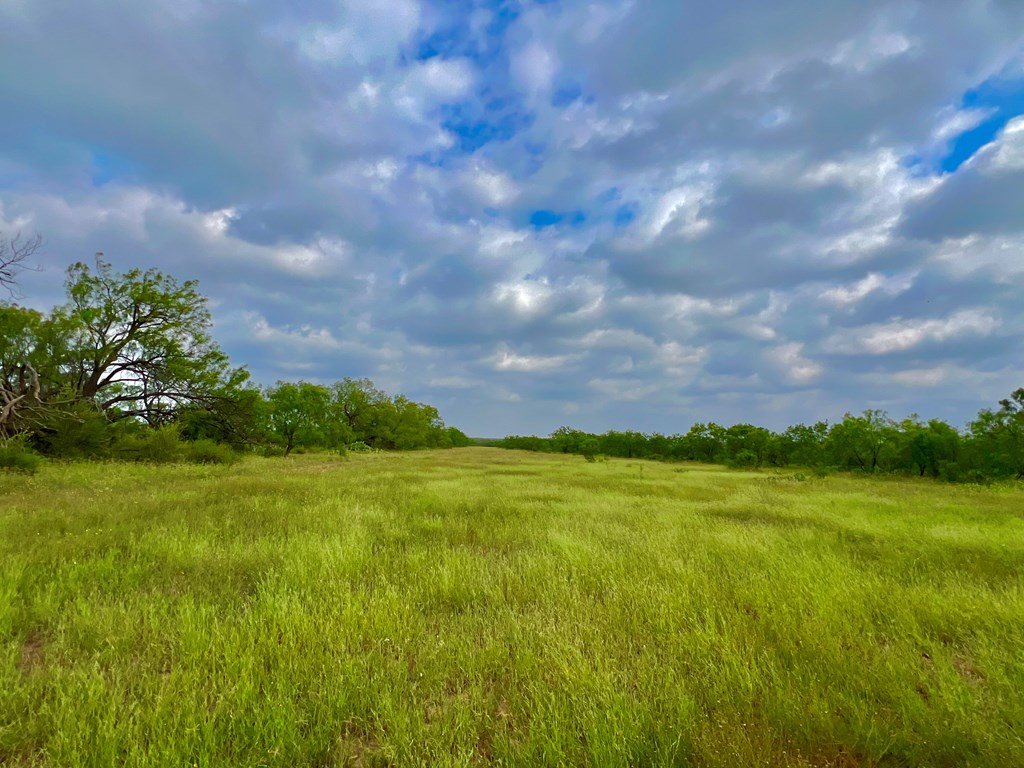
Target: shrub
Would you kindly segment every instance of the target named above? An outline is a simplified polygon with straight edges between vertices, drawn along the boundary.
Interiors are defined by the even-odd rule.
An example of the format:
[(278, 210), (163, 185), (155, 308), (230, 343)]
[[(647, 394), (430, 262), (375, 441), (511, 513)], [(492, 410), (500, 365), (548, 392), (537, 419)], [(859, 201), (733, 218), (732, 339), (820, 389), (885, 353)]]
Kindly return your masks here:
[(285, 448), (282, 446), (274, 444), (268, 444), (263, 447), (262, 452), (263, 457), (268, 458), (276, 458), (285, 456)]
[(238, 461), (240, 457), (230, 446), (210, 439), (200, 439), (188, 444), (186, 450), (186, 457), (189, 462), (200, 464), (232, 464)]
[(54, 409), (47, 415), (32, 438), (32, 446), (42, 454), (53, 457), (67, 459), (80, 459), (103, 458), (109, 455), (111, 444), (114, 440), (114, 431), (104, 414), (90, 403), (78, 403), (59, 409)]
[(374, 449), (364, 442), (360, 441), (356, 441), (347, 445), (346, 448), (347, 452), (356, 453), (370, 453), (374, 452)]
[(758, 461), (757, 456), (752, 451), (744, 449), (738, 452), (727, 464), (730, 468), (748, 468), (758, 466)]
[(172, 463), (181, 459), (184, 447), (179, 438), (177, 426), (170, 425), (154, 429), (146, 428), (121, 432), (112, 447), (112, 457), (124, 460), (157, 463)]
[(13, 441), (4, 446), (0, 446), (0, 469), (12, 472), (27, 474), (35, 474), (42, 461), (41, 457), (22, 444)]

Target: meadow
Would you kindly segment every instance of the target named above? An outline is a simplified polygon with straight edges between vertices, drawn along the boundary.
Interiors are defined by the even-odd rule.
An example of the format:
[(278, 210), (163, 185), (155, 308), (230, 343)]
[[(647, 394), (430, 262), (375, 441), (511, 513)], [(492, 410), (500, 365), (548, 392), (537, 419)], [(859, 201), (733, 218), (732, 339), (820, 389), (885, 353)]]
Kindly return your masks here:
[(612, 460), (470, 448), (388, 454), (248, 459), (234, 466), (153, 466), (111, 463), (49, 463), (33, 477), (0, 472), (0, 765), (81, 766), (658, 766), (1024, 766), (1024, 488), (1011, 485), (983, 488), (918, 480), (798, 476), (792, 471), (739, 472), (712, 466)]

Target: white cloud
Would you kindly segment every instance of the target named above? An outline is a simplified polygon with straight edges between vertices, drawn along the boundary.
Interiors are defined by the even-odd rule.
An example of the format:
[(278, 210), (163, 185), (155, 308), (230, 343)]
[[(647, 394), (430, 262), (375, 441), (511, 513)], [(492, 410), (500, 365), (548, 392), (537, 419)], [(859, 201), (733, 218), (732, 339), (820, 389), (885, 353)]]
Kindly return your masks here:
[(467, 378), (455, 376), (449, 376), (447, 377), (439, 377), (428, 380), (427, 384), (432, 387), (448, 389), (470, 389), (479, 385), (479, 382)]
[(998, 283), (1016, 283), (1024, 273), (1024, 237), (985, 237), (978, 235), (972, 235), (965, 238), (949, 239), (943, 242), (930, 257), (931, 263), (956, 279), (960, 279), (981, 273), (990, 273)]
[(300, 51), (314, 62), (337, 63), (349, 58), (361, 65), (367, 65), (378, 60), (389, 60), (397, 54), (398, 49), (418, 28), (421, 20), (419, 3), (414, 0), (347, 0), (343, 5), (343, 19), (337, 24), (318, 24), (307, 30), (299, 40)]
[(908, 350), (927, 342), (944, 342), (960, 338), (975, 336), (988, 336), (1000, 326), (1000, 321), (987, 310), (977, 308), (958, 311), (946, 319), (895, 320), (885, 324), (875, 324), (848, 330), (835, 334), (825, 341), (825, 346), (828, 351), (840, 354), (858, 354), (881, 355)]
[(596, 378), (589, 381), (587, 385), (603, 397), (613, 401), (640, 401), (648, 398), (658, 391), (659, 385), (640, 379), (620, 379)]
[(946, 109), (939, 117), (939, 123), (932, 135), (932, 143), (943, 148), (953, 139), (965, 132), (974, 128), (996, 113), (994, 109), (975, 109)]
[(475, 84), (475, 72), (472, 64), (466, 59), (446, 59), (433, 58), (408, 68), (402, 82), (393, 90), (392, 99), (397, 106), (411, 118), (419, 120), (426, 119), (430, 112), (441, 104), (461, 100), (469, 94)]
[(307, 325), (296, 328), (288, 328), (274, 327), (263, 317), (256, 313), (247, 313), (246, 317), (250, 325), (252, 333), (255, 339), (294, 351), (300, 351), (313, 349), (323, 351), (335, 351), (343, 349), (345, 345), (339, 340), (327, 328), (314, 328)]
[(850, 68), (859, 72), (863, 72), (877, 66), (885, 60), (905, 54), (915, 46), (904, 34), (897, 32), (868, 35), (843, 42), (829, 60), (833, 65)]
[(996, 142), (995, 150), (991, 160), (991, 169), (999, 171), (1024, 170), (1024, 115), (1010, 120), (1004, 128)]
[(804, 345), (798, 342), (789, 342), (770, 349), (764, 353), (765, 359), (779, 371), (789, 381), (794, 384), (801, 385), (809, 384), (819, 379), (824, 370), (821, 365), (807, 358), (803, 353)]
[(466, 172), (466, 182), (484, 204), (490, 206), (502, 206), (512, 202), (521, 194), (521, 188), (508, 174), (490, 169), (482, 163), (478, 162)]
[(914, 273), (887, 277), (879, 273), (872, 272), (853, 284), (837, 286), (823, 291), (820, 295), (823, 300), (842, 307), (849, 307), (858, 303), (876, 291), (880, 291), (890, 296), (895, 296), (905, 292), (913, 286)]
[[(1018, 57), (1024, 9), (1011, 3), (818, 3), (784, 0), (784, 7), (746, 0), (731, 5), (617, 2), (519, 4), (511, 23), (480, 7), (466, 19), (457, 4), (420, 0), (344, 0), (298, 6), (185, 1), (154, 14), (127, 0), (85, 0), (66, 7), (55, 0), (32, 0), (0, 24), (0, 69), (20, 76), (0, 80), (0, 102), (20, 105), (5, 119), (0, 152), (0, 231), (41, 231), (50, 245), (22, 287), (41, 306), (60, 300), (61, 273), (67, 262), (103, 249), (118, 268), (156, 266), (183, 279), (199, 278), (216, 317), (218, 339), (264, 383), (282, 376), (369, 375), (424, 399), (446, 397), (445, 419), (477, 432), (550, 431), (567, 403), (590, 428), (632, 424), (641, 429), (684, 428), (690, 416), (770, 423), (832, 417), (849, 407), (885, 406), (962, 415), (1018, 385), (1024, 240), (1011, 216), (1018, 176), (1024, 168), (1024, 117), (1011, 121), (994, 142), (957, 172), (932, 173), (958, 136), (993, 116), (987, 107), (962, 108), (965, 93)], [(538, 232), (527, 224), (532, 210), (583, 211)], [(991, 197), (953, 194), (984, 182)], [(417, 53), (436, 42), (438, 54), (422, 61)], [(579, 90), (566, 105), (553, 92)]]
[(542, 94), (550, 91), (555, 76), (559, 68), (558, 58), (552, 51), (537, 41), (532, 41), (513, 56), (511, 64), (512, 73), (516, 81), (530, 94)]
[(539, 281), (519, 281), (512, 283), (502, 283), (495, 286), (494, 293), (496, 301), (511, 305), (517, 313), (526, 314), (533, 314), (542, 310), (545, 304), (551, 297), (554, 291), (544, 280)]
[(573, 355), (544, 356), (536, 355), (520, 355), (505, 349), (491, 358), (491, 362), (495, 370), (506, 372), (516, 372), (537, 373), (553, 371), (562, 367), (575, 359)]

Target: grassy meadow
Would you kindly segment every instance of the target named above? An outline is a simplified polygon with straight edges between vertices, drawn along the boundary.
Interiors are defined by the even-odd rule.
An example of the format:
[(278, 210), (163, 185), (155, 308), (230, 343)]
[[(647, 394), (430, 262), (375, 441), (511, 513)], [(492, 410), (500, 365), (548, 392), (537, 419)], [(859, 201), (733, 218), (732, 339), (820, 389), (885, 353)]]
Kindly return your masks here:
[(34, 477), (0, 473), (0, 765), (83, 766), (546, 766), (1024, 766), (1024, 489), (954, 486), (922, 481), (834, 477), (799, 480), (790, 473), (730, 471), (717, 467), (618, 460), (590, 464), (578, 458), (475, 448), (398, 454), (250, 459), (231, 467), (52, 463)]

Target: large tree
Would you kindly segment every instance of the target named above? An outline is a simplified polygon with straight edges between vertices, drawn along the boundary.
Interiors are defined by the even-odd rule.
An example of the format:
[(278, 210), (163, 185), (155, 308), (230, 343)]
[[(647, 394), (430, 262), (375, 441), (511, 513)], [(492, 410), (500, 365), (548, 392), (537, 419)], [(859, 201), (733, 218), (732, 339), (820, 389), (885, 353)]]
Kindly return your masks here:
[(976, 459), (985, 474), (992, 476), (1011, 476), (1024, 480), (1024, 387), (1013, 392), (1010, 397), (1000, 401), (1000, 410), (994, 411), (985, 409), (979, 412), (977, 419), (970, 424), (970, 431), (979, 454)]
[(94, 270), (81, 261), (68, 268), (66, 286), (70, 302), (54, 311), (52, 320), (61, 330), (67, 346), (59, 362), (63, 378), (77, 398), (94, 403), (112, 419), (137, 418), (154, 425), (172, 421), (179, 407), (207, 403), (224, 396), (225, 388), (246, 378), (244, 372), (230, 370), (227, 358), (210, 336), (211, 318), (205, 298), (198, 292), (195, 280), (182, 283), (154, 269), (117, 273), (98, 254)]
[(42, 386), (38, 370), (41, 365), (38, 339), (44, 320), (41, 314), (33, 310), (0, 303), (0, 442), (4, 442), (10, 437), (23, 430), (42, 407)]
[(829, 432), (828, 445), (837, 464), (845, 468), (859, 470), (874, 473), (896, 449), (898, 435), (894, 423), (883, 410), (865, 410), (862, 416), (854, 416), (847, 413), (842, 421), (834, 425)]
[(286, 457), (297, 447), (310, 447), (323, 446), (329, 439), (329, 419), (331, 399), (330, 391), (325, 387), (307, 382), (292, 383), (279, 381), (276, 386), (269, 388), (266, 392), (267, 407), (270, 432), (284, 445)]

